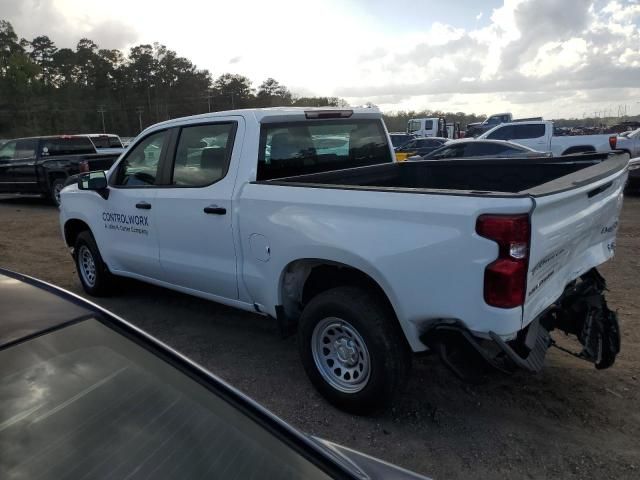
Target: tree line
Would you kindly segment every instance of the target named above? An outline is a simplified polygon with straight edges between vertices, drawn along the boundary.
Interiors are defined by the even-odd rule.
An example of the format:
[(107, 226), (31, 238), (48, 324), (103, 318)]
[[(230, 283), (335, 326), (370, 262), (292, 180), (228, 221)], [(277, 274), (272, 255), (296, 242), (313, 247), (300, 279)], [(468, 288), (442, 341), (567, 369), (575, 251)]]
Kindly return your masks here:
[(127, 54), (117, 49), (102, 49), (91, 39), (81, 38), (74, 49), (57, 47), (48, 36), (42, 35), (30, 40), (19, 38), (10, 22), (0, 19), (0, 138), (35, 135), (105, 131), (131, 137), (148, 125), (172, 118), (208, 112), (232, 109), (277, 106), (345, 106), (345, 101), (335, 97), (299, 97), (273, 78), (268, 78), (254, 90), (250, 79), (242, 75), (226, 73), (214, 79), (208, 70), (197, 68), (192, 62), (159, 43), (138, 45), (131, 48)]

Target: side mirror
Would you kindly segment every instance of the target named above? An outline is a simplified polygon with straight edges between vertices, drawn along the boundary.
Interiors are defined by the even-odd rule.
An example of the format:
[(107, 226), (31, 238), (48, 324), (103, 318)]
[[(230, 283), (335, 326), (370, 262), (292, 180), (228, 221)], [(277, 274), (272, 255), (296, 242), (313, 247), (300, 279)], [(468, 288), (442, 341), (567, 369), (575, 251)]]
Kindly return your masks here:
[(108, 184), (105, 172), (103, 171), (94, 171), (96, 172), (91, 172), (80, 175), (78, 182), (78, 190), (86, 190), (95, 191), (100, 194), (103, 198), (108, 199)]

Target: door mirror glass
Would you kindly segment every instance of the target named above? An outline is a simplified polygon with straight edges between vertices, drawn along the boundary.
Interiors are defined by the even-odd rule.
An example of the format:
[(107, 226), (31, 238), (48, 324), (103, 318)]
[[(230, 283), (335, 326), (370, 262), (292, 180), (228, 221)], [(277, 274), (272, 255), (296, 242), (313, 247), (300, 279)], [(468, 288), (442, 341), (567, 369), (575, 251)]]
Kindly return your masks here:
[(91, 172), (81, 175), (78, 181), (78, 187), (80, 190), (84, 190), (101, 191), (107, 189), (107, 180), (106, 175), (104, 171), (98, 171), (94, 172)]

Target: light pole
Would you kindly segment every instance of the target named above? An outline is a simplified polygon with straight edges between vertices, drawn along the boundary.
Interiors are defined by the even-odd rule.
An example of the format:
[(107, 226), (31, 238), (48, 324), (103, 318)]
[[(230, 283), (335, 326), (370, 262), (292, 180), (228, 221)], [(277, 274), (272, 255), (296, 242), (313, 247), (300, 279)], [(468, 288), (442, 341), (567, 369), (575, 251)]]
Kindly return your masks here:
[(106, 133), (106, 129), (105, 124), (104, 114), (106, 111), (105, 106), (103, 105), (99, 105), (97, 109), (97, 112), (101, 114), (102, 122), (102, 129), (103, 133)]
[(139, 122), (139, 132), (143, 131), (142, 130), (142, 118), (141, 116), (144, 110), (145, 109), (141, 106), (137, 106), (139, 107), (136, 107), (136, 113), (138, 114)]

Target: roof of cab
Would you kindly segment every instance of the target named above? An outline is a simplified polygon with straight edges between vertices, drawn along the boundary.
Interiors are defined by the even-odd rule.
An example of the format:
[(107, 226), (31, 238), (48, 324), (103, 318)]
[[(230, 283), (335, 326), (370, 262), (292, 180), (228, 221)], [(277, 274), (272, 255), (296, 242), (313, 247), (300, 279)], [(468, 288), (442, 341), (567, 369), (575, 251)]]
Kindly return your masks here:
[(184, 124), (192, 123), (199, 121), (214, 120), (219, 117), (240, 116), (253, 119), (259, 123), (269, 119), (301, 119), (305, 118), (305, 112), (312, 112), (316, 111), (325, 112), (334, 111), (338, 112), (347, 110), (353, 112), (352, 117), (359, 118), (382, 118), (382, 114), (377, 108), (367, 107), (271, 107), (267, 108), (242, 109), (213, 112), (196, 115), (181, 117), (162, 122), (149, 126), (145, 131), (162, 127), (169, 127)]

